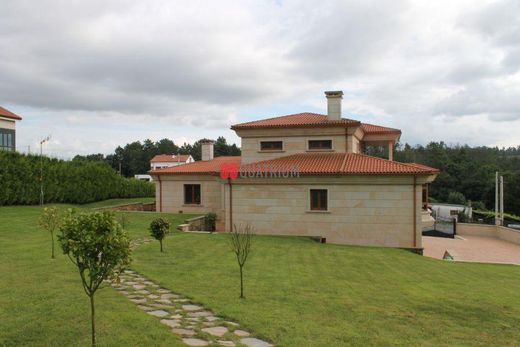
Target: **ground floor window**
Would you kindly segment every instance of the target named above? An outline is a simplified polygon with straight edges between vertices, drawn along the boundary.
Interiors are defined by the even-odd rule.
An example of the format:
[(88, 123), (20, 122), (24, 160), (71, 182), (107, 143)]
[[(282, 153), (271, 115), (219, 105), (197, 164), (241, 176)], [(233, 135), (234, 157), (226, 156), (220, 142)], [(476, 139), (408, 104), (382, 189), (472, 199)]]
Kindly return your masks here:
[(185, 184), (184, 187), (184, 203), (187, 204), (200, 204), (201, 202), (201, 188), (200, 184)]
[(317, 211), (327, 211), (328, 209), (328, 190), (326, 189), (311, 189), (310, 192), (310, 210)]

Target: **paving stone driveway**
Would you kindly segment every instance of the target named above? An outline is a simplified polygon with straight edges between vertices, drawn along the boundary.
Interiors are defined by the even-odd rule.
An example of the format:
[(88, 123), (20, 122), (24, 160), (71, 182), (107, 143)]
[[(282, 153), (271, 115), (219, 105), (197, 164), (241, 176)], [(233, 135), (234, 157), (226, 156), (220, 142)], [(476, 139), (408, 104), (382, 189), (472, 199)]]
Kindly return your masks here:
[[(161, 287), (157, 284), (134, 271), (128, 270), (121, 275), (119, 283), (111, 283), (112, 287), (124, 295), (140, 309), (157, 318), (160, 323), (166, 326), (188, 346), (228, 346), (269, 347), (274, 345), (268, 342), (254, 337), (237, 323), (232, 321), (226, 320), (216, 315), (211, 311), (198, 304), (190, 302), (190, 300), (165, 288)], [(152, 241), (149, 239), (132, 241), (132, 248)]]
[(439, 259), (442, 259), (446, 250), (450, 250), (450, 254), (454, 255), (454, 260), (474, 262), (499, 263), (515, 264), (520, 265), (520, 245), (494, 238), (477, 236), (469, 236), (465, 235), (458, 238), (452, 239), (446, 238), (422, 236), (424, 251), (423, 255)]

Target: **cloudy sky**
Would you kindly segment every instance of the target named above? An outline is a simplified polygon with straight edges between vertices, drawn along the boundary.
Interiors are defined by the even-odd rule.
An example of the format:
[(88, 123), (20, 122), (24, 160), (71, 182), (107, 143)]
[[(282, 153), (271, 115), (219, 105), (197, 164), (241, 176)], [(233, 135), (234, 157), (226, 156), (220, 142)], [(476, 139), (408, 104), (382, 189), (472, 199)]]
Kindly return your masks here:
[(128, 0), (50, 1), (0, 0), (0, 104), (25, 118), (18, 125), (18, 147), (20, 151), (35, 150), (39, 139), (52, 133), (52, 141), (45, 149), (51, 155), (68, 158), (78, 153), (111, 153), (117, 145), (137, 140), (171, 138), (177, 143), (191, 142), (202, 137), (225, 136), (231, 143), (240, 141), (228, 127), (233, 123), (304, 111), (326, 113), (325, 90), (344, 90), (343, 116), (367, 122), (402, 128), (402, 141), (415, 144), (441, 140), (451, 144), (520, 146), (520, 1), (455, 1), (366, 1), (259, 1), (156, 1)]

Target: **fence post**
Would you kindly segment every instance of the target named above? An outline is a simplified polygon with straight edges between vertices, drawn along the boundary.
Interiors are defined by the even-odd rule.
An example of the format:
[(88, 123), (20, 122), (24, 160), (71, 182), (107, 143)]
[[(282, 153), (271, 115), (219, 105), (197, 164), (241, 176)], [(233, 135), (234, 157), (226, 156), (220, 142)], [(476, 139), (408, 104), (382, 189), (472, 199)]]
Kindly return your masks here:
[(457, 218), (453, 218), (453, 233), (454, 237), (456, 235), (457, 225)]

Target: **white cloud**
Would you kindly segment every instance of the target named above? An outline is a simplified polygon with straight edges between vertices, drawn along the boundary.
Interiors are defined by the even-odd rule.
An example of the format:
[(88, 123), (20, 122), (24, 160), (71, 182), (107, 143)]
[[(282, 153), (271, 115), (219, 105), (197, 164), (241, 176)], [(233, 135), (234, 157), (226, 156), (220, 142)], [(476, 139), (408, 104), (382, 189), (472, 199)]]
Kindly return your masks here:
[[(54, 141), (47, 149), (56, 155), (69, 157), (76, 153), (111, 152), (117, 145), (136, 140), (170, 137), (179, 142), (223, 135), (234, 142), (238, 139), (229, 129), (230, 123), (271, 116), (283, 111), (325, 111), (324, 89), (341, 89), (345, 91), (344, 109), (347, 117), (403, 128), (403, 141), (422, 143), (430, 140), (487, 145), (520, 145), (520, 136), (509, 130), (520, 120), (520, 4), (516, 1), (323, 1), (227, 1), (90, 1), (80, 2), (7, 0), (0, 3), (0, 103), (25, 117), (20, 123), (18, 143), (22, 149), (51, 131)], [(451, 131), (455, 123), (459, 131)]]

